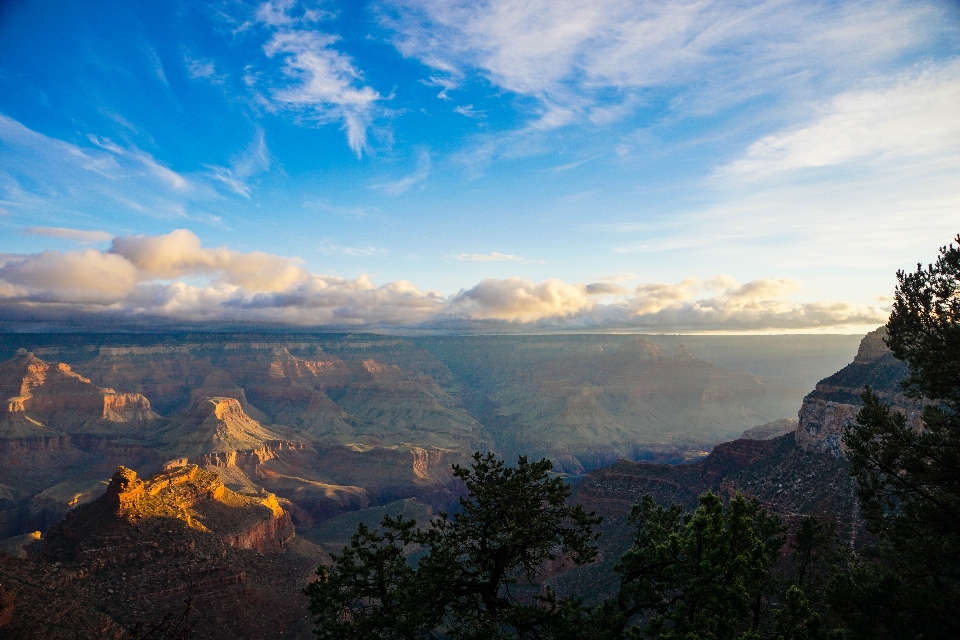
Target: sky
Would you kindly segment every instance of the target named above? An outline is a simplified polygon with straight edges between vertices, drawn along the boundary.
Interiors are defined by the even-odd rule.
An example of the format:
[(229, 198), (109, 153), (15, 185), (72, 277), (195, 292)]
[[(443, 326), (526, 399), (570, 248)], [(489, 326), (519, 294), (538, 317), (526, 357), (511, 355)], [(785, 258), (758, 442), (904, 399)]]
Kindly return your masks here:
[(615, 0), (453, 0), (48, 2), (0, 1), (0, 326), (8, 329), (257, 326), (419, 331), (862, 332), (886, 322), (898, 270), (928, 262), (960, 232), (960, 3), (944, 1), (707, 0), (654, 2)]

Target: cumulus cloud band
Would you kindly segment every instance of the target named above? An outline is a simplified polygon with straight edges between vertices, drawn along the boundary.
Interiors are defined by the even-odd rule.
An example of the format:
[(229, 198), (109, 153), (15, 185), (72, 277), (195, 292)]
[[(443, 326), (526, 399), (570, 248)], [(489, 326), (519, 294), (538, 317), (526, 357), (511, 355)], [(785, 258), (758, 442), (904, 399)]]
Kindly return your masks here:
[[(218, 322), (222, 323), (336, 327), (340, 326), (429, 328), (434, 327), (545, 327), (575, 329), (637, 328), (665, 331), (727, 331), (793, 330), (882, 324), (886, 318), (886, 309), (843, 302), (796, 303), (789, 299), (800, 283), (785, 279), (759, 279), (743, 284), (723, 275), (706, 280), (687, 278), (678, 283), (642, 284), (632, 289), (604, 282), (586, 285), (551, 279), (538, 283), (520, 278), (486, 279), (449, 297), (420, 289), (403, 280), (376, 286), (365, 274), (353, 280), (308, 272), (296, 259), (259, 252), (241, 252), (224, 247), (206, 248), (190, 230), (180, 229), (164, 235), (114, 237), (109, 250), (51, 251), (30, 255), (6, 255), (0, 263), (0, 319), (8, 320), (29, 315), (37, 322), (73, 315), (90, 320), (107, 317), (116, 321), (161, 320), (167, 323)], [(616, 296), (613, 302), (601, 303), (605, 296)]]

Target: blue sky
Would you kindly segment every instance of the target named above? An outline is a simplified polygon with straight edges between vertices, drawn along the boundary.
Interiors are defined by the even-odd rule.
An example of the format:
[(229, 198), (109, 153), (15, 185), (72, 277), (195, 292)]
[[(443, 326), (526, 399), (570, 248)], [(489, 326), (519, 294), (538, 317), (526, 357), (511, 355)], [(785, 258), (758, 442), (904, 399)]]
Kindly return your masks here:
[(858, 331), (883, 323), (898, 270), (929, 259), (960, 230), (960, 9), (952, 2), (794, 2), (451, 1), (273, 2), (7, 2), (0, 12), (0, 320), (23, 325), (162, 322), (516, 330), (568, 329), (662, 331)]

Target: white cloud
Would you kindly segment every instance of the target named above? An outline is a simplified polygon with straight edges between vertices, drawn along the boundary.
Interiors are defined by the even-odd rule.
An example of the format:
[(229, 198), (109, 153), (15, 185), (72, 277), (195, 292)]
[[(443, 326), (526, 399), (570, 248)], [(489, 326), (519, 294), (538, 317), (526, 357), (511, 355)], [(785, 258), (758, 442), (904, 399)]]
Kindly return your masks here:
[(84, 244), (109, 241), (114, 237), (112, 234), (102, 231), (88, 230), (84, 230), (56, 227), (28, 227), (23, 230), (26, 234), (33, 235), (51, 237), (75, 241)]
[(267, 57), (281, 56), (284, 62), (283, 74), (293, 81), (286, 86), (274, 89), (272, 96), (275, 101), (283, 106), (308, 113), (319, 123), (342, 121), (351, 148), (359, 157), (367, 146), (367, 130), (373, 118), (375, 105), (382, 98), (376, 90), (363, 84), (363, 77), (350, 58), (332, 47), (339, 37), (309, 30), (282, 30), (275, 33), (263, 49)]
[(894, 78), (879, 88), (842, 93), (818, 110), (818, 118), (798, 128), (764, 137), (750, 146), (744, 158), (733, 163), (722, 172), (729, 174), (764, 175), (780, 171), (834, 165), (857, 160), (888, 157), (947, 155), (960, 159), (960, 79), (960, 62), (956, 61), (943, 66), (923, 68), (920, 72)]
[(224, 248), (202, 248), (200, 239), (189, 230), (180, 229), (161, 236), (123, 236), (114, 239), (109, 251), (125, 258), (143, 272), (147, 278), (174, 278), (199, 274), (219, 274), (222, 281), (228, 284), (256, 291), (278, 292), (287, 290), (296, 283), (305, 281), (309, 274), (290, 259), (257, 251), (244, 253)]
[(577, 284), (572, 285), (556, 279), (552, 279), (539, 283), (515, 277), (503, 280), (485, 279), (472, 288), (457, 295), (453, 303), (453, 308), (462, 309), (470, 318), (531, 322), (545, 318), (569, 316), (591, 308), (594, 303), (588, 298), (585, 286)]
[[(538, 283), (521, 278), (487, 279), (448, 298), (401, 280), (377, 286), (365, 275), (352, 279), (308, 272), (294, 259), (265, 253), (203, 247), (195, 233), (183, 229), (159, 236), (127, 236), (115, 238), (109, 250), (49, 251), (37, 255), (0, 255), (0, 321), (28, 316), (35, 322), (70, 318), (89, 323), (144, 321), (255, 323), (327, 326), (499, 327), (503, 325), (578, 329), (635, 328), (665, 331), (752, 331), (875, 326), (885, 320), (887, 309), (838, 301), (795, 302), (791, 298), (800, 284), (787, 279), (758, 279), (742, 285), (724, 274), (705, 280), (690, 277), (677, 283), (648, 283), (630, 289), (607, 281), (586, 285), (550, 279)], [(615, 295), (617, 301), (601, 305), (594, 298)]]
[[(710, 111), (764, 93), (801, 91), (806, 82), (813, 90), (856, 77), (872, 65), (892, 60), (943, 28), (941, 10), (935, 3), (906, 3), (901, 0), (843, 3), (772, 0), (733, 3), (720, 0), (690, 0), (671, 2), (622, 2), (618, 0), (536, 0), (520, 3), (509, 0), (383, 0), (380, 20), (393, 32), (397, 50), (446, 75), (452, 84), (474, 69), (500, 88), (537, 99), (536, 127), (551, 128), (578, 121), (609, 122), (633, 111), (644, 89), (667, 88), (684, 96), (672, 106), (685, 111)], [(692, 91), (680, 89), (692, 82)]]
[(213, 178), (224, 184), (232, 191), (246, 198), (250, 197), (252, 189), (250, 179), (262, 173), (269, 171), (271, 164), (271, 158), (269, 150), (266, 144), (263, 128), (257, 128), (254, 138), (244, 151), (231, 158), (230, 168), (216, 165), (205, 165), (210, 171)]
[(422, 83), (427, 86), (432, 86), (441, 87), (441, 91), (437, 95), (438, 98), (445, 100), (453, 100), (448, 94), (448, 92), (457, 88), (459, 83), (450, 78), (432, 76), (427, 79), (421, 80)]
[(473, 104), (464, 105), (458, 106), (453, 109), (454, 112), (469, 118), (474, 119), (481, 118), (484, 116), (484, 112), (475, 110)]
[(635, 294), (619, 307), (608, 307), (605, 320), (622, 322), (633, 326), (676, 330), (749, 330), (780, 329), (791, 330), (815, 328), (876, 326), (886, 321), (889, 309), (842, 302), (817, 302), (799, 303), (791, 300), (789, 296), (800, 288), (800, 283), (787, 279), (758, 279), (742, 285), (729, 276), (719, 275), (707, 280), (688, 278), (674, 284), (664, 283), (643, 284), (636, 287)]
[(90, 249), (80, 252), (73, 251), (59, 252), (51, 251), (7, 262), (0, 270), (0, 281), (21, 287), (21, 292), (36, 300), (54, 300), (58, 302), (84, 303), (93, 301), (110, 303), (131, 293), (137, 285), (137, 269), (122, 257)]
[(338, 254), (353, 257), (368, 257), (378, 255), (383, 255), (387, 253), (387, 250), (370, 246), (360, 248), (337, 245), (329, 241), (325, 241), (317, 248), (321, 253), (328, 254)]
[(298, 325), (371, 325), (382, 323), (393, 325), (422, 322), (434, 317), (444, 304), (439, 294), (423, 291), (403, 280), (376, 287), (365, 274), (354, 280), (306, 272), (294, 259), (258, 252), (243, 253), (226, 248), (204, 248), (194, 233), (183, 229), (160, 236), (129, 236), (115, 238), (109, 251), (47, 252), (36, 255), (5, 255), (0, 262), (0, 316), (8, 317), (30, 313), (41, 319), (86, 314), (90, 321), (143, 317), (177, 321), (262, 322)]
[(527, 262), (524, 258), (509, 254), (504, 254), (496, 252), (492, 252), (488, 254), (454, 254), (447, 257), (462, 261), (479, 262), (498, 262), (502, 261)]
[(431, 159), (429, 151), (421, 150), (417, 155), (417, 167), (415, 171), (401, 179), (391, 182), (377, 184), (373, 187), (394, 196), (402, 194), (414, 186), (423, 182), (430, 176), (431, 170)]

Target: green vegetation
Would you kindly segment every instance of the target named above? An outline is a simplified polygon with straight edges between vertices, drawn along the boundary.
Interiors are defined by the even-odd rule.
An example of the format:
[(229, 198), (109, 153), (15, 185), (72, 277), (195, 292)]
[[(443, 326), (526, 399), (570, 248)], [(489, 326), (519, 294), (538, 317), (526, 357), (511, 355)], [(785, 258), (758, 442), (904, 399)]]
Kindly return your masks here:
[(887, 343), (895, 356), (909, 365), (909, 376), (901, 383), (908, 396), (924, 403), (922, 429), (910, 424), (903, 414), (891, 411), (869, 388), (863, 393), (864, 407), (843, 438), (868, 528), (880, 538), (873, 557), (861, 560), (844, 578), (837, 603), (859, 636), (878, 638), (960, 638), (960, 480), (960, 272), (960, 247), (942, 247), (937, 262), (912, 273), (898, 272), (894, 308), (887, 326)]
[[(307, 590), (321, 638), (485, 639), (518, 638), (704, 640), (802, 640), (960, 637), (960, 393), (960, 247), (943, 247), (936, 263), (912, 273), (900, 272), (886, 341), (896, 357), (909, 365), (909, 375), (902, 385), (908, 396), (923, 404), (922, 424), (891, 410), (869, 387), (863, 394), (864, 406), (843, 438), (866, 525), (878, 542), (859, 554), (839, 547), (833, 524), (808, 516), (797, 523), (787, 557), (781, 557), (788, 527), (758, 504), (737, 493), (726, 505), (712, 491), (701, 496), (696, 511), (684, 515), (681, 505), (658, 506), (649, 494), (631, 510), (632, 544), (613, 568), (619, 576), (618, 594), (592, 609), (540, 586), (549, 567), (562, 560), (579, 565), (596, 559), (596, 516), (566, 502), (570, 491), (560, 479), (549, 479), (550, 461), (531, 463), (521, 456), (516, 467), (476, 453), (471, 469), (454, 467), (469, 491), (457, 515), (436, 517), (427, 529), (418, 529), (412, 519), (386, 517), (377, 530), (361, 525), (347, 547)], [(415, 567), (408, 557), (419, 548), (423, 554)]]
[[(679, 504), (664, 509), (647, 496), (630, 515), (634, 528), (631, 547), (615, 566), (620, 576), (620, 594), (591, 610), (572, 597), (560, 598), (540, 582), (550, 565), (564, 560), (578, 565), (594, 560), (597, 518), (580, 507), (566, 505), (570, 488), (560, 479), (547, 476), (552, 464), (547, 460), (531, 463), (521, 456), (516, 467), (508, 467), (491, 455), (475, 454), (472, 468), (454, 467), (469, 491), (455, 517), (442, 514), (425, 529), (418, 529), (413, 520), (388, 515), (375, 530), (362, 524), (331, 567), (319, 567), (319, 579), (307, 588), (320, 639), (378, 639), (637, 638), (727, 640), (773, 637), (794, 640), (816, 637), (823, 617), (814, 610), (824, 602), (800, 589), (814, 583), (833, 538), (814, 520), (804, 520), (794, 551), (798, 579), (787, 580), (773, 570), (784, 542), (785, 527), (779, 519), (737, 493), (727, 506), (711, 491), (702, 496), (697, 511), (684, 515)], [(420, 548), (424, 553), (415, 568), (408, 557)]]
[[(516, 467), (510, 468), (490, 455), (477, 454), (470, 469), (454, 465), (454, 474), (465, 483), (470, 495), (460, 500), (461, 511), (453, 518), (442, 512), (426, 530), (417, 530), (414, 520), (387, 516), (376, 531), (361, 524), (349, 545), (334, 560), (332, 568), (319, 567), (320, 578), (305, 591), (311, 597), (311, 611), (318, 616), (318, 637), (331, 639), (410, 638), (453, 638), (564, 637), (560, 630), (578, 609), (576, 601), (558, 599), (550, 592), (541, 593), (529, 589), (545, 564), (565, 558), (579, 565), (593, 560), (597, 553), (592, 528), (599, 520), (578, 507), (567, 506), (569, 487), (561, 478), (547, 478), (552, 465), (547, 460), (531, 463), (521, 456)], [(409, 551), (423, 545), (427, 551), (415, 569), (407, 559)]]
[(649, 495), (633, 508), (629, 518), (635, 526), (632, 545), (614, 568), (621, 576), (618, 598), (601, 606), (610, 637), (651, 637), (666, 640), (693, 638), (758, 638), (770, 582), (770, 569), (784, 541), (784, 527), (778, 518), (771, 516), (756, 501), (748, 502), (739, 492), (725, 509), (718, 495), (709, 492), (700, 497), (700, 505), (694, 513), (682, 516), (680, 504), (666, 508), (656, 505)]

